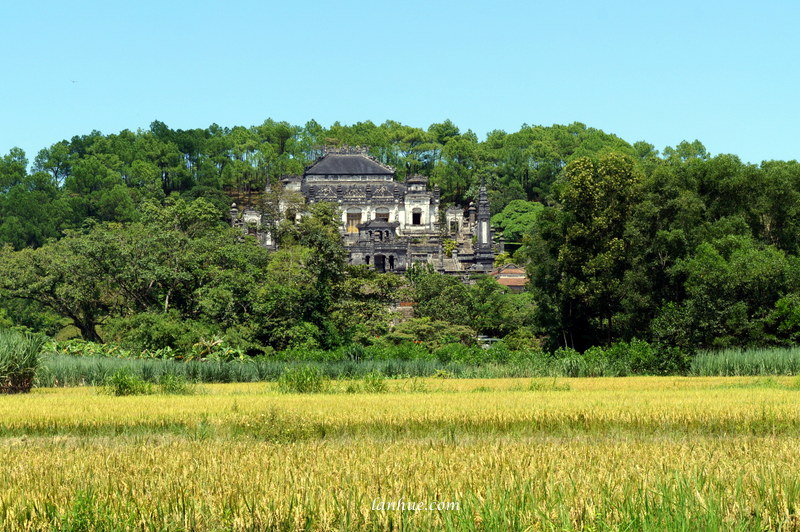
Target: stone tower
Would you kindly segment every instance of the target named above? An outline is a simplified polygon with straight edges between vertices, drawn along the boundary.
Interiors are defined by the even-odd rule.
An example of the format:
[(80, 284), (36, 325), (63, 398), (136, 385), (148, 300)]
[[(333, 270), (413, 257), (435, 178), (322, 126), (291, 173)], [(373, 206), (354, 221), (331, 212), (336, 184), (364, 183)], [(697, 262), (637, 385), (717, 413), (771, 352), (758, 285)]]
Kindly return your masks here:
[(483, 181), (480, 188), (477, 210), (477, 220), (476, 233), (477, 239), (475, 249), (475, 270), (489, 271), (493, 268), (494, 258), (492, 247), (493, 236), (490, 224), (490, 214), (487, 190)]

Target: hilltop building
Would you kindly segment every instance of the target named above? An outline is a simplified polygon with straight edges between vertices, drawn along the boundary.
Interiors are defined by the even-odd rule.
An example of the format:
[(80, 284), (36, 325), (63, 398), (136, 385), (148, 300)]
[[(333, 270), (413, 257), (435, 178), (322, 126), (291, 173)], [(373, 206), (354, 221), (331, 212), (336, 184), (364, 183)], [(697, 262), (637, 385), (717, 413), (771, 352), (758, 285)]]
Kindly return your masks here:
[[(340, 230), (351, 264), (366, 264), (380, 271), (404, 272), (412, 263), (430, 263), (437, 271), (454, 274), (491, 272), (495, 255), (492, 231), (489, 222), (489, 204), (485, 186), (481, 186), (478, 205), (471, 204), (468, 208), (452, 207), (440, 213), (440, 193), (438, 187), (428, 188), (428, 178), (420, 175), (409, 176), (404, 182), (397, 182), (394, 169), (369, 156), (364, 148), (345, 148), (328, 151), (304, 170), (303, 176), (285, 176), (282, 180), (282, 194), (300, 194), (307, 204), (324, 201), (338, 204), (341, 211)], [(275, 247), (269, 231), (270, 222), (265, 214), (251, 208), (240, 213), (235, 203), (231, 210), (231, 223), (257, 235), (264, 246)], [(282, 201), (279, 210), (283, 216), (290, 215), (287, 201)]]
[(512, 263), (503, 266), (492, 271), (489, 275), (495, 278), (498, 282), (500, 284), (510, 289), (511, 292), (516, 293), (524, 292), (525, 287), (529, 280), (525, 269), (517, 265)]

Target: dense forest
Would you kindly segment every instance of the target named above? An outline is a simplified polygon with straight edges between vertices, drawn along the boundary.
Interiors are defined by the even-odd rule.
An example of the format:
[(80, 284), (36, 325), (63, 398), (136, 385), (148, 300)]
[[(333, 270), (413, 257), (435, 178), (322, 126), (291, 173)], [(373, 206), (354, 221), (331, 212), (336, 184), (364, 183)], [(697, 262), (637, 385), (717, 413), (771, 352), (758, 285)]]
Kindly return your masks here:
[[(269, 120), (258, 126), (175, 130), (158, 121), (143, 131), (76, 136), (41, 150), (31, 161), (16, 147), (0, 159), (0, 326), (26, 328), (62, 338), (75, 335), (97, 342), (116, 342), (133, 348), (186, 350), (211, 339), (252, 355), (299, 347), (330, 348), (351, 345), (472, 342), (476, 332), (502, 338), (511, 347), (586, 348), (634, 339), (683, 348), (794, 344), (800, 336), (800, 165), (794, 160), (745, 164), (733, 155), (710, 155), (698, 140), (659, 150), (644, 142), (632, 143), (582, 124), (522, 127), (518, 132), (491, 131), (484, 140), (448, 121), (420, 129), (395, 122), (297, 126)], [(440, 188), (443, 203), (464, 205), (475, 199), (480, 182), (488, 184), (494, 226), (516, 250), (497, 259), (526, 266), (531, 282), (523, 294), (511, 294), (489, 277), (469, 285), (418, 266), (402, 277), (348, 265), (337, 231), (335, 205), (317, 204), (299, 221), (274, 219), (279, 250), (270, 253), (230, 228), (225, 218), (232, 199), (254, 204), (265, 200), (263, 190), (284, 175), (298, 174), (330, 145), (368, 146), (373, 157), (396, 168), (399, 179), (419, 172)], [(397, 301), (414, 301), (414, 319), (399, 322), (389, 309)]]

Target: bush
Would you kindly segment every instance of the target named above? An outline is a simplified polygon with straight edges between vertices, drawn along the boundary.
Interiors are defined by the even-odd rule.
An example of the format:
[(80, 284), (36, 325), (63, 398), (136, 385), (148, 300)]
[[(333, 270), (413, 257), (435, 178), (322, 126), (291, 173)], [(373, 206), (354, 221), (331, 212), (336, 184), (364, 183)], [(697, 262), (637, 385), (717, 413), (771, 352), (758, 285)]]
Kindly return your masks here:
[(522, 327), (517, 329), (503, 338), (503, 342), (507, 345), (509, 349), (513, 351), (534, 350), (541, 350), (542, 346), (542, 341), (530, 328)]
[(629, 372), (625, 359), (615, 360), (610, 359), (607, 350), (600, 346), (592, 346), (583, 353), (583, 358), (585, 363), (581, 377), (626, 376)]
[(645, 341), (634, 338), (629, 342), (620, 341), (613, 344), (606, 349), (606, 357), (619, 367), (624, 367), (627, 373), (637, 374), (660, 375), (683, 374), (688, 370), (690, 362), (690, 354), (677, 347), (667, 347), (656, 344), (651, 344)]
[(378, 343), (386, 345), (419, 344), (431, 350), (446, 344), (459, 342), (468, 345), (474, 345), (476, 341), (476, 334), (473, 329), (439, 320), (433, 320), (427, 317), (415, 318), (397, 324), (393, 330), (382, 337)]
[(345, 347), (343, 351), (344, 357), (348, 360), (356, 362), (359, 362), (365, 358), (365, 350), (363, 346), (356, 344)]
[(509, 359), (509, 364), (516, 366), (534, 366), (546, 367), (552, 365), (553, 359), (551, 355), (537, 348), (511, 351)]
[(183, 377), (173, 374), (163, 374), (159, 380), (160, 392), (164, 394), (177, 395), (190, 395), (195, 393), (195, 385)]
[(135, 351), (157, 350), (166, 347), (183, 354), (187, 354), (192, 351), (192, 347), (202, 339), (214, 336), (210, 326), (199, 321), (186, 319), (173, 309), (168, 312), (143, 312), (127, 317), (110, 319), (105, 325), (104, 329), (109, 337), (122, 345)]
[(126, 359), (139, 359), (152, 358), (163, 359), (182, 358), (169, 346), (157, 349), (140, 351), (127, 349), (115, 343), (101, 343), (90, 342), (80, 339), (71, 339), (63, 341), (50, 341), (46, 342), (43, 349), (44, 353), (58, 356), (62, 355), (88, 358), (95, 357)]
[(606, 347), (594, 346), (588, 349), (582, 354), (570, 348), (560, 348), (553, 354), (558, 363), (558, 368), (564, 376), (573, 377), (620, 376), (631, 375), (663, 375), (686, 374), (692, 357), (685, 351), (676, 347), (666, 347), (633, 338), (630, 342), (620, 341)]
[(39, 363), (39, 355), (44, 342), (44, 338), (36, 335), (4, 329), (0, 331), (0, 393), (26, 393), (30, 391)]
[(278, 390), (283, 393), (320, 393), (326, 391), (328, 387), (328, 382), (318, 367), (308, 366), (302, 366), (302, 367), (286, 368), (278, 380)]
[(272, 357), (275, 360), (286, 362), (305, 362), (309, 363), (328, 362), (347, 360), (343, 350), (324, 350), (317, 348), (313, 348), (295, 347), (297, 348), (288, 349), (278, 352)]
[[(444, 345), (436, 350), (435, 350), (434, 354), (439, 361), (443, 363), (454, 362), (474, 362), (480, 359), (480, 355), (483, 355), (482, 350), (478, 348), (472, 348), (460, 343), (452, 343)], [(479, 352), (477, 357), (475, 351)]]
[(104, 385), (104, 391), (109, 394), (117, 396), (142, 395), (152, 393), (152, 388), (144, 379), (131, 373), (127, 368), (123, 368), (106, 378)]
[(511, 356), (511, 352), (504, 340), (501, 340), (491, 345), (488, 349), (484, 350), (485, 354), (485, 360), (499, 364), (507, 364)]
[(191, 353), (185, 360), (203, 360), (232, 361), (236, 360), (241, 361), (245, 360), (245, 353), (241, 348), (233, 347), (223, 338), (219, 336), (214, 336), (210, 338), (202, 338), (192, 346)]

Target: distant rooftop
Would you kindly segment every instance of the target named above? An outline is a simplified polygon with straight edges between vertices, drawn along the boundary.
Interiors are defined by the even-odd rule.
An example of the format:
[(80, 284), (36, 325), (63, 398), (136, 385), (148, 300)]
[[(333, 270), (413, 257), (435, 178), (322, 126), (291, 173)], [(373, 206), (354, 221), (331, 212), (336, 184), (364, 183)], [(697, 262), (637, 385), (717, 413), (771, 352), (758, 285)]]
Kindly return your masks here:
[(394, 168), (382, 164), (374, 158), (366, 154), (364, 151), (352, 149), (345, 150), (331, 150), (306, 168), (305, 175), (392, 175), (395, 173)]
[(497, 282), (501, 285), (509, 287), (523, 287), (527, 284), (528, 280), (527, 278), (506, 278), (502, 277), (497, 279)]
[(528, 282), (526, 271), (515, 264), (508, 264), (492, 271), (490, 275), (496, 279), (499, 284), (511, 288), (523, 288)]

